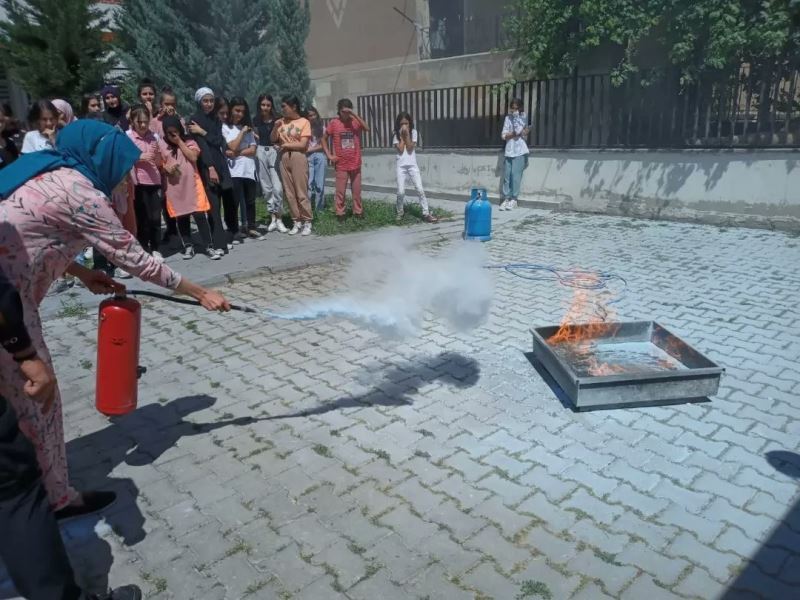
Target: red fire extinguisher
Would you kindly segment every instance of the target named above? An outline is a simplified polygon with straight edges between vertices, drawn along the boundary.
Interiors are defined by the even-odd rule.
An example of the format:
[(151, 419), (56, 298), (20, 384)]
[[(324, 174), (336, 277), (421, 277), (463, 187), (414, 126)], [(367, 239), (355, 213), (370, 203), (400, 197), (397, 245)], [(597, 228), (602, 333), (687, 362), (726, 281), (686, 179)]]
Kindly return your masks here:
[(138, 378), (144, 370), (138, 364), (139, 357), (141, 314), (141, 306), (136, 300), (126, 297), (123, 293), (103, 301), (99, 308), (96, 390), (96, 406), (98, 411), (108, 416), (123, 415), (136, 409), (137, 399)]

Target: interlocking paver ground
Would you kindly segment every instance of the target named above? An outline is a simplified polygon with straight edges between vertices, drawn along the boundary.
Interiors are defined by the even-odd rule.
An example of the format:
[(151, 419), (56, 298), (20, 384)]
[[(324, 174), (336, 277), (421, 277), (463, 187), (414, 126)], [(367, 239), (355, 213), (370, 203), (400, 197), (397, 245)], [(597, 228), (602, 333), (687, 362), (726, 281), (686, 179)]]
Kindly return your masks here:
[[(558, 323), (572, 295), (568, 289), (493, 272), (497, 294), (487, 324), (469, 334), (456, 334), (432, 320), (415, 340), (390, 341), (343, 321), (280, 322), (235, 315), (218, 316), (167, 303), (144, 303), (140, 410), (110, 423), (93, 410), (95, 317), (47, 318), (46, 327), (63, 391), (71, 467), (82, 487), (118, 489), (122, 500), (95, 534), (94, 520), (65, 527), (65, 536), (82, 579), (92, 584), (138, 582), (155, 598), (516, 598), (637, 598), (800, 597), (800, 455), (800, 390), (797, 292), (800, 288), (800, 239), (782, 233), (521, 210), (495, 217), (495, 238), (487, 247), (493, 264), (523, 261), (617, 272), (630, 284), (614, 311), (623, 320), (655, 319), (728, 368), (718, 396), (703, 404), (579, 413), (566, 409), (529, 363), (530, 327)], [(360, 237), (311, 241), (281, 238), (272, 260), (269, 239), (255, 265), (273, 268), (250, 278), (234, 277), (224, 291), (236, 300), (264, 307), (289, 308), (298, 300), (342, 291), (338, 258), (357, 250)], [(458, 222), (408, 233), (432, 256), (458, 238)], [(770, 464), (767, 452), (793, 452)], [(281, 260), (289, 266), (312, 265), (280, 272)]]

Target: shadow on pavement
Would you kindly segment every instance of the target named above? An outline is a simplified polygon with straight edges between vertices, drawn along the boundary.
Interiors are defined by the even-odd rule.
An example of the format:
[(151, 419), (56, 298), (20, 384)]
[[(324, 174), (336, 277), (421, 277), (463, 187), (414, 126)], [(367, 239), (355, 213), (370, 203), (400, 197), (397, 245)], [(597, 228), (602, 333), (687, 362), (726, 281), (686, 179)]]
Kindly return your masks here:
[[(477, 361), (456, 353), (444, 353), (432, 358), (427, 356), (403, 365), (396, 365), (382, 373), (381, 382), (375, 386), (373, 390), (363, 395), (339, 399), (314, 408), (287, 414), (266, 417), (262, 420), (275, 420), (306, 417), (325, 414), (333, 411), (350, 408), (364, 408), (378, 406), (400, 406), (413, 404), (412, 396), (424, 386), (438, 381), (442, 383), (464, 389), (474, 386), (480, 378), (480, 368)], [(390, 390), (393, 385), (404, 388), (401, 392)]]
[(133, 545), (145, 538), (143, 526), (145, 519), (137, 505), (138, 489), (131, 479), (110, 477), (113, 470), (123, 462), (131, 466), (143, 466), (151, 464), (184, 437), (202, 435), (227, 426), (252, 424), (256, 420), (247, 417), (210, 423), (191, 423), (183, 419), (190, 414), (207, 409), (215, 404), (216, 398), (204, 394), (179, 398), (163, 405), (151, 404), (142, 407), (125, 416), (110, 418), (111, 424), (106, 428), (71, 441), (67, 444), (68, 460), (74, 485), (80, 489), (115, 490), (119, 496), (117, 502), (107, 515), (102, 515), (117, 534), (122, 537), (125, 545)]
[[(800, 551), (800, 500), (798, 500), (783, 517), (769, 537), (749, 560), (744, 569), (724, 593), (720, 600), (735, 600), (755, 598), (762, 598), (770, 600), (788, 600), (788, 598), (800, 598), (800, 575), (796, 570), (793, 574), (794, 588), (787, 583), (782, 583), (777, 580), (778, 573), (788, 573), (789, 563), (785, 564), (787, 551), (797, 555)], [(787, 451), (773, 451), (766, 454), (768, 463), (779, 472), (800, 481), (800, 454)]]

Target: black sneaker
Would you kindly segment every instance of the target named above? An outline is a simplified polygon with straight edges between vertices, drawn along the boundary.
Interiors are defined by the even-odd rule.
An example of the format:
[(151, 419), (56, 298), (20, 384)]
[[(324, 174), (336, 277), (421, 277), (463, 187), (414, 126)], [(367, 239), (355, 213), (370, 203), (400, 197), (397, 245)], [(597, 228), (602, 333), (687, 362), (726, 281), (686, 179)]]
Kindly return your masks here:
[(90, 491), (82, 493), (84, 504), (81, 506), (67, 506), (55, 512), (56, 520), (63, 522), (68, 520), (93, 514), (103, 510), (112, 505), (116, 500), (117, 496), (115, 492), (109, 491)]
[(242, 244), (246, 239), (246, 235), (240, 232), (237, 232), (233, 237), (232, 244), (237, 245)]
[(141, 589), (135, 585), (129, 585), (114, 589), (106, 594), (100, 595), (89, 595), (88, 600), (142, 600), (143, 596)]

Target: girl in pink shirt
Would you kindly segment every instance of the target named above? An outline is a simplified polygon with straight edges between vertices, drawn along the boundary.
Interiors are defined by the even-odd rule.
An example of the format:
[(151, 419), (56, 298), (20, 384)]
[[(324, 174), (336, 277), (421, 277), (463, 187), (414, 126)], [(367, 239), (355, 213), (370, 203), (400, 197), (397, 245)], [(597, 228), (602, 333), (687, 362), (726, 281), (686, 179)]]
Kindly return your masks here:
[(150, 129), (150, 112), (144, 105), (137, 105), (131, 110), (130, 117), (131, 129), (127, 132), (128, 136), (142, 153), (132, 169), (132, 175), (134, 186), (134, 208), (137, 226), (137, 238), (144, 249), (149, 252), (158, 260), (164, 260), (159, 251), (161, 239), (161, 212), (162, 208), (161, 191), (162, 184), (160, 168), (168, 151), (163, 140), (159, 139)]
[(207, 215), (211, 207), (196, 165), (200, 152), (199, 146), (192, 140), (187, 139), (182, 124), (177, 116), (167, 116), (162, 120), (168, 151), (166, 159), (165, 196), (168, 216), (177, 220), (178, 234), (184, 249), (183, 258), (187, 260), (194, 257), (195, 251), (191, 238), (190, 217), (194, 217), (206, 254), (212, 260), (219, 260), (224, 253), (213, 248), (210, 228)]

